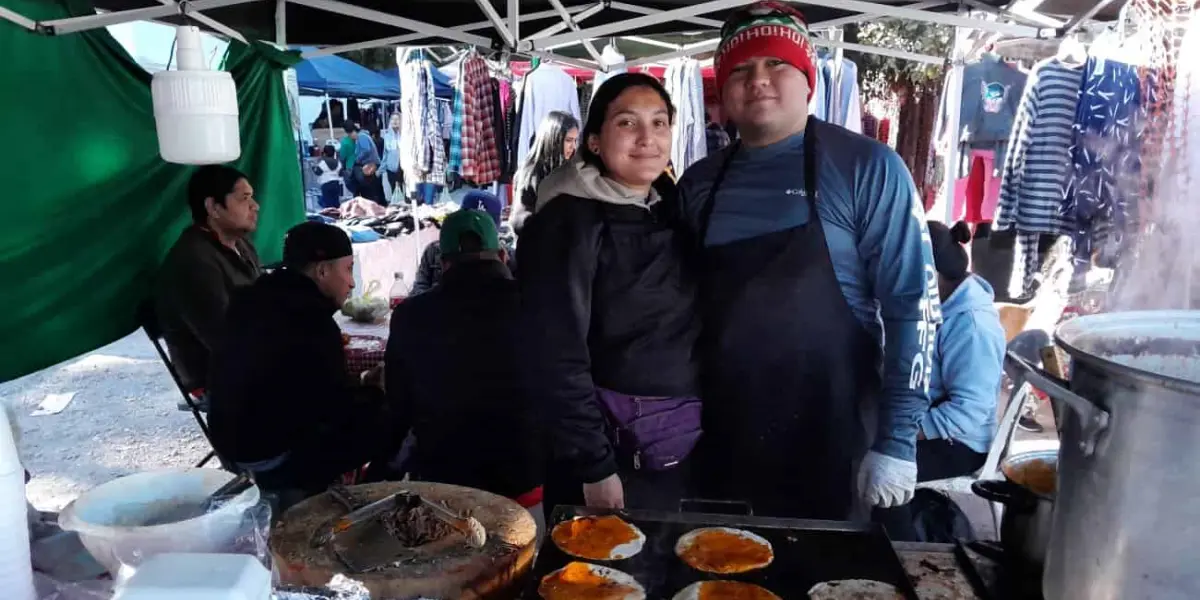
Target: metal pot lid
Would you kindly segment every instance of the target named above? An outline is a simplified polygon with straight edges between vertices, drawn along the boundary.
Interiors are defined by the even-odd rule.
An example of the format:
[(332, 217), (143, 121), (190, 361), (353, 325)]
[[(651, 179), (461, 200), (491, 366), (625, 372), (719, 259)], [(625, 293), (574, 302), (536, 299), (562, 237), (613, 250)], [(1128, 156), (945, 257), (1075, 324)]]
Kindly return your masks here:
[(1083, 316), (1070, 320), (1057, 328), (1055, 336), (1057, 343), (1076, 360), (1083, 361), (1103, 370), (1187, 393), (1200, 394), (1200, 311), (1160, 310), (1105, 313)]

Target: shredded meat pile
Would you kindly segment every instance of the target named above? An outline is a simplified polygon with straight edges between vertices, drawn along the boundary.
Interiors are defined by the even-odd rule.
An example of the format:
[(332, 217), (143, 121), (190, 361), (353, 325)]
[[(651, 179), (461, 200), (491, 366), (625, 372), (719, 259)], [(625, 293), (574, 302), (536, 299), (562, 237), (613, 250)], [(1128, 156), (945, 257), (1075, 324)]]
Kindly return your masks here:
[(418, 505), (411, 508), (401, 508), (380, 517), (381, 522), (386, 530), (406, 547), (416, 547), (440, 540), (454, 531), (450, 526), (435, 517), (431, 509), (423, 505)]

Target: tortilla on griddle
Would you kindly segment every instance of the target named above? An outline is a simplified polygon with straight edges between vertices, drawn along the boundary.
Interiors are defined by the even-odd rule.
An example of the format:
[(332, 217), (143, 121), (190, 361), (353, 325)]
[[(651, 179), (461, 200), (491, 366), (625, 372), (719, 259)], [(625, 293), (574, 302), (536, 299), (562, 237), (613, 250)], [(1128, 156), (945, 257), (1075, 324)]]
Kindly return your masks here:
[(745, 530), (721, 527), (695, 529), (681, 536), (676, 545), (675, 552), (680, 559), (693, 568), (705, 572), (719, 574), (732, 574), (749, 572), (766, 567), (774, 560), (772, 545), (764, 538)]
[(676, 594), (672, 600), (782, 600), (781, 598), (765, 588), (754, 584), (742, 582), (719, 580), (712, 580), (693, 583)]
[(602, 561), (610, 561), (621, 560), (633, 557), (641, 551), (647, 537), (635, 526), (614, 515), (578, 517), (559, 523), (552, 530), (551, 537), (555, 545), (566, 554), (583, 559)]
[(904, 595), (893, 585), (878, 581), (862, 579), (846, 579), (819, 583), (809, 590), (809, 600), (904, 600)]
[(538, 589), (539, 596), (545, 600), (646, 600), (645, 590), (634, 578), (626, 573), (607, 567), (579, 562), (572, 562), (564, 567), (551, 573), (543, 578)]

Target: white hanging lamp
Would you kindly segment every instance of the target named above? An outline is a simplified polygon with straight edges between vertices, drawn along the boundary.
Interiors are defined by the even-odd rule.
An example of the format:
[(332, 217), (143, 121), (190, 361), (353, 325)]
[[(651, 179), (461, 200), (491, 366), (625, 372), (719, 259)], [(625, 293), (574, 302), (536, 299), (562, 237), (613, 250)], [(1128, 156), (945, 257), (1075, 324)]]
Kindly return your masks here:
[(207, 70), (204, 63), (199, 28), (185, 25), (177, 27), (177, 70), (162, 71), (154, 74), (151, 87), (160, 155), (167, 162), (183, 164), (211, 164), (228, 162), (239, 158), (241, 150), (238, 123), (238, 109), (235, 85), (229, 72)]

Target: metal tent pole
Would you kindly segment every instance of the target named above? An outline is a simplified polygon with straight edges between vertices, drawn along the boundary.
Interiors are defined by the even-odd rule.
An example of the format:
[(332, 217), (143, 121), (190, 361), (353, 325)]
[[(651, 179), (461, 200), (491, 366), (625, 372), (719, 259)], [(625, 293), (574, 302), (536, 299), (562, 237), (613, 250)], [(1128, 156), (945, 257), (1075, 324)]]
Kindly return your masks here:
[(328, 94), (324, 94), (324, 101), (327, 118), (327, 127), (330, 141), (334, 140), (334, 132), (332, 122), (332, 113)]

